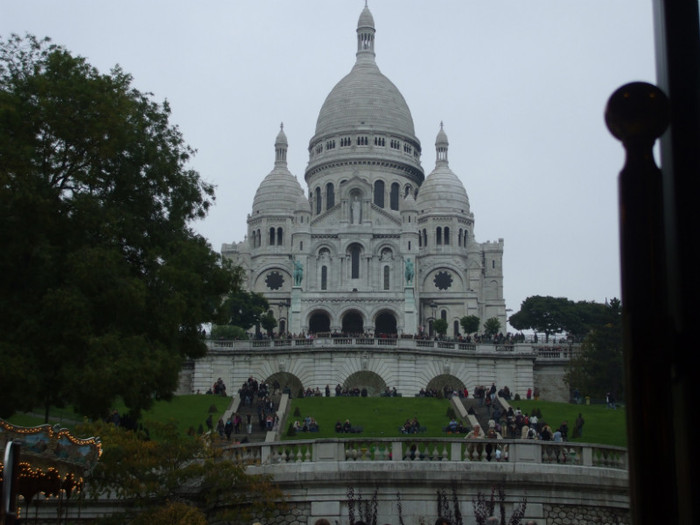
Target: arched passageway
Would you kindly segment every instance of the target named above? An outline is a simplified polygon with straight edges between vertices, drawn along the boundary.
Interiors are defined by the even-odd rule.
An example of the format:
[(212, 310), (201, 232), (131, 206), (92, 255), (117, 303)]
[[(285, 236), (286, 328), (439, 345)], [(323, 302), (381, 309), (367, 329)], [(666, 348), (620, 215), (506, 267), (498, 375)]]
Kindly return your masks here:
[(446, 392), (451, 392), (463, 390), (465, 387), (465, 383), (458, 378), (450, 374), (442, 374), (435, 377), (427, 384), (426, 390), (434, 390), (445, 395)]
[(277, 372), (268, 377), (265, 381), (274, 393), (276, 387), (282, 393), (288, 392), (292, 398), (303, 397), (303, 385), (300, 379), (296, 376), (288, 372)]
[(366, 390), (368, 396), (378, 396), (386, 390), (386, 382), (377, 374), (370, 371), (359, 371), (349, 376), (343, 384), (343, 387), (349, 391), (356, 389), (360, 391)]

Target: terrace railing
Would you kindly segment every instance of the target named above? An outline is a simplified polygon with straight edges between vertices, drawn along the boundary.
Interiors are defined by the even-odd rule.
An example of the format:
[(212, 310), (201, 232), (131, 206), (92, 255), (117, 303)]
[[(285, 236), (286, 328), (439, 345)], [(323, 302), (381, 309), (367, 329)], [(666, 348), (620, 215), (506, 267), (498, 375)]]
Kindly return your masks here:
[(366, 348), (384, 349), (397, 348), (422, 351), (431, 349), (445, 351), (466, 352), (478, 354), (501, 354), (530, 356), (541, 359), (569, 360), (578, 349), (578, 345), (544, 344), (521, 343), (513, 344), (477, 343), (454, 340), (417, 339), (409, 338), (338, 337), (318, 337), (314, 338), (282, 339), (242, 340), (207, 340), (207, 345), (212, 352), (247, 352), (252, 350), (265, 349), (288, 351), (307, 349), (345, 348), (349, 349)]
[(303, 463), (405, 461), (451, 461), (495, 463), (506, 462), (517, 462), (541, 464), (565, 464), (573, 466), (628, 470), (627, 450), (622, 447), (579, 443), (524, 440), (510, 440), (427, 438), (408, 439), (396, 438), (297, 440), (233, 445), (223, 448), (224, 457), (245, 465), (269, 465), (293, 463)]

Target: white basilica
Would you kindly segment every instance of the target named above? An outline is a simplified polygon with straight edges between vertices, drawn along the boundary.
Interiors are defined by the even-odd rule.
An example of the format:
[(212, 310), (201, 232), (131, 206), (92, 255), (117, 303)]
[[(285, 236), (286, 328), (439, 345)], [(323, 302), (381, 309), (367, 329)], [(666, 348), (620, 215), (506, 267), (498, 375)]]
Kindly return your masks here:
[(365, 5), (358, 22), (356, 63), (350, 72), (334, 86), (320, 109), (314, 134), (309, 143), (309, 160), (304, 176), (309, 196), (286, 165), (287, 139), (282, 129), (276, 137), (274, 169), (259, 184), (247, 222), (247, 237), (243, 242), (223, 245), (222, 254), (245, 269), (247, 290), (261, 293), (268, 299), (280, 333), (336, 333), (396, 336), (433, 333), (432, 322), (439, 317), (448, 321), (448, 337), (461, 333), (459, 321), (465, 315), (477, 315), (483, 321), (496, 316), (505, 332), (506, 320), (502, 272), (503, 241), (478, 243), (474, 235), (474, 220), (466, 190), (448, 164), (448, 138), (441, 125), (436, 137), (436, 166), (426, 178), (421, 163), (421, 144), (415, 133), (411, 113), (405, 99), (395, 85), (381, 73), (375, 61), (375, 27), (372, 15)]

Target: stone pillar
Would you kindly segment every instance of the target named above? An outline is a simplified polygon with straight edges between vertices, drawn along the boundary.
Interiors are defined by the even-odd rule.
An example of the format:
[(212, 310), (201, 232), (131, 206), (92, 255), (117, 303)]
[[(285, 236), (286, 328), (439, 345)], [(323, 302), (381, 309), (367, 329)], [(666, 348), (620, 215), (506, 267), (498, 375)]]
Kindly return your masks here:
[(414, 291), (413, 286), (405, 286), (404, 291), (404, 317), (403, 330), (405, 334), (416, 334), (418, 331), (418, 324)]
[(302, 330), (301, 319), (302, 321), (301, 308), (301, 298), (302, 290), (300, 286), (294, 286), (292, 289), (291, 305), (289, 313), (288, 326), (288, 331), (295, 334), (300, 334)]

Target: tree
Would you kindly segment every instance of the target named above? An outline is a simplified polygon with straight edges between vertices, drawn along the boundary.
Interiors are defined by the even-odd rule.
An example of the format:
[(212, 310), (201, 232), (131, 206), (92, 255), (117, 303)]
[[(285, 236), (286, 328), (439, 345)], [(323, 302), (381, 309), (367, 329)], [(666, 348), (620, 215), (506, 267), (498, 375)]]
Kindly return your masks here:
[(564, 380), (572, 389), (577, 389), (586, 395), (603, 398), (606, 392), (612, 392), (621, 398), (624, 394), (623, 376), (624, 377), (621, 306), (619, 299), (612, 299), (607, 307), (605, 320), (598, 326), (592, 329), (583, 341), (579, 355), (570, 360)]
[(123, 524), (128, 517), (130, 523), (185, 523), (181, 520), (167, 519), (179, 508), (180, 516), (190, 515), (193, 520), (186, 523), (213, 522), (250, 523), (255, 518), (269, 518), (285, 504), (284, 495), (268, 476), (247, 474), (244, 466), (220, 458), (220, 449), (207, 442), (205, 438), (196, 439), (180, 433), (175, 423), (159, 424), (149, 423), (149, 440), (144, 435), (105, 423), (99, 423), (79, 426), (78, 431), (84, 435), (100, 435), (103, 447), (103, 453), (93, 472), (86, 480), (86, 487), (90, 496), (96, 498), (107, 493), (130, 504), (122, 506), (126, 513), (115, 516)]
[(484, 334), (487, 336), (494, 336), (498, 334), (501, 330), (501, 326), (500, 322), (497, 317), (492, 317), (484, 322)]
[(520, 311), (509, 318), (510, 325), (519, 330), (532, 329), (538, 332), (544, 332), (547, 342), (551, 334), (566, 332), (573, 339), (579, 341), (589, 333), (591, 329), (602, 324), (606, 315), (606, 306), (600, 303), (581, 301), (575, 302), (563, 297), (539, 296), (530, 296), (522, 303)]
[(479, 328), (480, 324), (480, 320), (478, 316), (472, 315), (468, 315), (470, 316), (465, 316), (460, 319), (460, 323), (465, 334), (469, 334), (477, 332)]
[(433, 327), (436, 333), (437, 333), (441, 336), (444, 336), (447, 330), (448, 326), (448, 324), (446, 320), (442, 319), (436, 319), (433, 323)]
[(50, 405), (72, 404), (81, 413), (95, 418), (106, 415), (118, 395), (136, 414), (157, 398), (168, 398), (176, 388), (183, 360), (206, 355), (201, 325), (219, 319), (221, 299), (235, 285), (237, 276), (203, 238), (192, 231), (190, 223), (205, 216), (214, 199), (213, 188), (186, 166), (194, 151), (184, 143), (180, 130), (169, 123), (170, 109), (167, 103), (158, 104), (132, 86), (132, 78), (117, 67), (103, 75), (85, 60), (46, 40), (14, 36), (0, 42), (0, 246), (0, 380), (4, 393), (0, 400), (0, 417), (43, 405), (47, 419)]
[(268, 335), (271, 336), (273, 330), (277, 325), (278, 323), (272, 312), (268, 311), (261, 319), (261, 325)]
[(567, 308), (570, 302), (567, 298), (557, 298), (549, 296), (544, 297), (540, 296), (532, 296), (525, 299), (521, 305), (520, 311), (510, 316), (509, 322), (516, 330), (532, 329), (538, 332), (544, 332), (547, 342), (550, 334), (559, 333), (563, 331), (566, 322)]
[(239, 288), (231, 292), (227, 297), (223, 305), (223, 310), (226, 324), (240, 327), (247, 330), (254, 326), (260, 325), (264, 316), (268, 313), (269, 307), (268, 300), (261, 294), (247, 291)]

